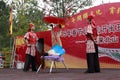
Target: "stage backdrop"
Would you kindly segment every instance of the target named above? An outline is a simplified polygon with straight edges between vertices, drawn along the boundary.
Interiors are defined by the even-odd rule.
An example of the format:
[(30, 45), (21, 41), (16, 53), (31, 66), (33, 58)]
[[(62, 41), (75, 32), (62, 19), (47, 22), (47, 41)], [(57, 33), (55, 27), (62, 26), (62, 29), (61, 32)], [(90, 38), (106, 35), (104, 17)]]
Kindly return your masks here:
[[(89, 14), (91, 14), (91, 13), (95, 15), (94, 19), (96, 23), (96, 25), (99, 35), (99, 51), (100, 67), (103, 68), (120, 68), (120, 3), (108, 3), (110, 4), (105, 4), (98, 6), (85, 10), (81, 11), (81, 12), (73, 16), (69, 17), (65, 19), (65, 24), (62, 33), (61, 39), (64, 47), (66, 51), (66, 53), (64, 56), (66, 64), (69, 68), (86, 68), (86, 48), (85, 43), (86, 39), (85, 35), (86, 31), (86, 27), (87, 25), (86, 20)], [(45, 41), (44, 46), (45, 51), (47, 51), (51, 46), (51, 36), (50, 32), (46, 31), (47, 32), (38, 32), (39, 38), (44, 38)], [(19, 54), (21, 49), (20, 49), (21, 47), (19, 46), (20, 51), (19, 49), (18, 51), (18, 47), (16, 47), (16, 53)], [(57, 67), (63, 67), (63, 65), (61, 64), (59, 65), (58, 63), (59, 66)], [(20, 52), (25, 55), (25, 51), (24, 51)], [(57, 31), (56, 29), (56, 33), (57, 35)], [(23, 46), (23, 45), (24, 44), (20, 45)], [(22, 43), (21, 41), (20, 44)], [(18, 38), (17, 40), (19, 40)]]
[(88, 15), (93, 14), (95, 15), (94, 19), (96, 23), (96, 25), (99, 35), (99, 58), (101, 63), (101, 67), (103, 68), (107, 68), (111, 67), (120, 68), (120, 3), (108, 3), (110, 4), (105, 4), (98, 6), (85, 10), (84, 10), (77, 14), (73, 16), (66, 19), (65, 23), (65, 28), (63, 28), (62, 37), (61, 35), (63, 45), (69, 55), (68, 59), (66, 58), (68, 63), (73, 65), (70, 65), (71, 68), (71, 66), (76, 67), (86, 67), (86, 51), (85, 53), (86, 48), (85, 44), (86, 38), (85, 36), (87, 23), (86, 24), (86, 20), (88, 16)]

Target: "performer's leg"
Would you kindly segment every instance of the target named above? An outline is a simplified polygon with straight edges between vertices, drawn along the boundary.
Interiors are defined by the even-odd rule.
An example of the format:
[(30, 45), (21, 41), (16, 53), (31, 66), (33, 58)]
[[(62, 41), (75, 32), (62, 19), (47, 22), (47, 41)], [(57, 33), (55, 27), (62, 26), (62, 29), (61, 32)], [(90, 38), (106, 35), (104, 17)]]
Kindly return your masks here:
[(36, 61), (34, 56), (31, 56), (31, 59), (32, 71), (37, 71), (36, 66)]
[(94, 53), (87, 53), (87, 61), (88, 71), (87, 69), (86, 73), (94, 73)]
[(95, 54), (94, 55), (94, 62), (95, 72), (100, 72), (100, 68), (98, 55), (97, 53)]
[(23, 71), (28, 71), (30, 66), (30, 55), (28, 54), (26, 54), (26, 58)]
[(98, 50), (98, 46), (99, 45), (95, 44), (96, 53), (94, 55), (94, 60), (95, 72), (100, 72), (100, 67), (99, 63)]

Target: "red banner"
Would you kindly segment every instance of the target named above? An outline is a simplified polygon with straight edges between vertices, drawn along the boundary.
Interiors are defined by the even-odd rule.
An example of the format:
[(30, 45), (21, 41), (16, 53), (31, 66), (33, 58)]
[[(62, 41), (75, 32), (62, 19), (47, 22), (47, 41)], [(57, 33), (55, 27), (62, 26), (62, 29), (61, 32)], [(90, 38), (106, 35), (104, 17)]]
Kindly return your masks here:
[(85, 10), (84, 10), (68, 19), (65, 26), (66, 26), (63, 31), (62, 38), (63, 39), (62, 41), (64, 46), (67, 51), (67, 53), (73, 56), (77, 56), (76, 57), (85, 59), (86, 54), (85, 49), (86, 49), (85, 46), (86, 37), (85, 36), (87, 23), (86, 20), (87, 18), (91, 13), (95, 15), (94, 20), (95, 20), (100, 39), (99, 48), (99, 54), (101, 62), (106, 62), (106, 60), (107, 60), (111, 61), (108, 63), (118, 63), (120, 64), (120, 34), (120, 3), (108, 3), (110, 4), (105, 4), (98, 6)]

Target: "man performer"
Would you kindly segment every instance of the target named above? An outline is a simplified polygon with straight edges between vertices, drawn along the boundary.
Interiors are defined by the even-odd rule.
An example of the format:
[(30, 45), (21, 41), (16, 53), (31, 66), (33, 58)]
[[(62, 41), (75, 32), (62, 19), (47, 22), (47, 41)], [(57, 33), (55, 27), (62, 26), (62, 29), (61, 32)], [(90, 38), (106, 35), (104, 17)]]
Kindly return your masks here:
[(97, 30), (95, 25), (94, 16), (93, 15), (89, 15), (87, 19), (88, 27), (87, 25), (86, 36), (87, 39), (86, 44), (86, 48), (87, 62), (87, 66), (88, 68), (86, 72), (84, 73), (95, 73), (98, 72), (96, 73), (100, 72), (99, 60), (98, 55), (98, 47), (97, 42), (98, 44), (97, 39), (98, 41), (97, 36), (98, 38)]
[(36, 43), (38, 39), (38, 38), (35, 32), (34, 31), (35, 27), (33, 23), (30, 23), (29, 25), (29, 29), (27, 33), (25, 34), (24, 38), (25, 42), (27, 45), (26, 54), (26, 58), (24, 67), (23, 71), (26, 71), (24, 72), (29, 71), (30, 65), (32, 66), (32, 71), (37, 71), (36, 66), (35, 55), (36, 57)]

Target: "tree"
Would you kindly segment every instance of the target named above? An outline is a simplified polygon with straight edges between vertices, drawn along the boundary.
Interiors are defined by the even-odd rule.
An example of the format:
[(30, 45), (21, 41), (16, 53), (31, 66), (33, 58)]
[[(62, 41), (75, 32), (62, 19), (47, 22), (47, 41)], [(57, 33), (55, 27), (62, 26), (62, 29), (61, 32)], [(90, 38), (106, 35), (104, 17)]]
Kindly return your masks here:
[(46, 26), (43, 21), (43, 12), (38, 9), (37, 5), (37, 1), (33, 0), (18, 0), (20, 1), (16, 0), (14, 0), (11, 2), (13, 9), (13, 16), (14, 14), (13, 19), (14, 17), (13, 22), (14, 22), (13, 25), (13, 32), (14, 36), (20, 35), (24, 35), (28, 29), (28, 25), (31, 21), (32, 22), (34, 23), (36, 27), (36, 31), (43, 31), (47, 29), (48, 28), (44, 26)]
[(7, 6), (6, 5), (3, 1), (0, 1), (0, 50), (1, 50), (6, 47), (9, 47), (10, 42), (8, 41), (10, 40), (9, 37), (9, 20), (8, 22), (9, 18), (9, 7)]
[[(45, 14), (54, 16), (59, 17), (67, 17), (73, 15), (84, 7), (88, 5), (91, 5), (92, 1), (93, 0), (49, 0), (51, 1), (45, 0), (43, 2), (43, 7), (40, 7), (42, 6), (38, 4), (40, 3), (42, 4), (41, 0), (12, 0), (12, 2), (8, 5), (11, 5), (12, 3), (13, 9), (13, 14), (14, 16), (13, 23), (14, 21), (13, 26), (13, 32), (14, 36), (21, 35), (22, 35), (27, 31), (29, 22), (31, 22), (35, 23), (36, 27), (36, 31), (41, 31), (49, 29), (46, 27), (46, 23), (44, 23), (43, 18), (45, 16), (47, 16)], [(6, 2), (8, 1), (10, 0), (6, 0)]]
[[(45, 15), (50, 16), (65, 17), (71, 16), (79, 12), (85, 8), (87, 6), (93, 5), (92, 4), (94, 0), (53, 0), (47, 1), (49, 0), (44, 0), (44, 10), (43, 10), (45, 13)], [(47, 6), (49, 7), (46, 7)]]
[[(28, 29), (28, 26), (29, 22), (33, 22), (34, 23), (36, 27), (36, 31), (42, 31), (47, 29), (47, 27), (42, 27), (46, 25), (44, 23), (43, 25), (42, 11), (38, 10), (36, 7), (36, 2), (32, 1), (34, 0), (29, 1), (31, 0), (21, 0), (17, 1), (19, 0), (14, 0), (9, 4), (4, 2), (5, 0), (4, 1), (0, 1), (0, 50), (2, 50), (4, 48), (8, 48), (12, 47), (13, 46), (9, 44), (13, 44), (10, 42), (9, 31), (9, 8), (10, 10), (9, 6), (12, 6), (13, 18), (13, 32), (12, 39), (16, 36), (20, 35), (24, 35)], [(10, 1), (8, 0), (5, 2)], [(11, 49), (7, 49), (9, 50)]]

